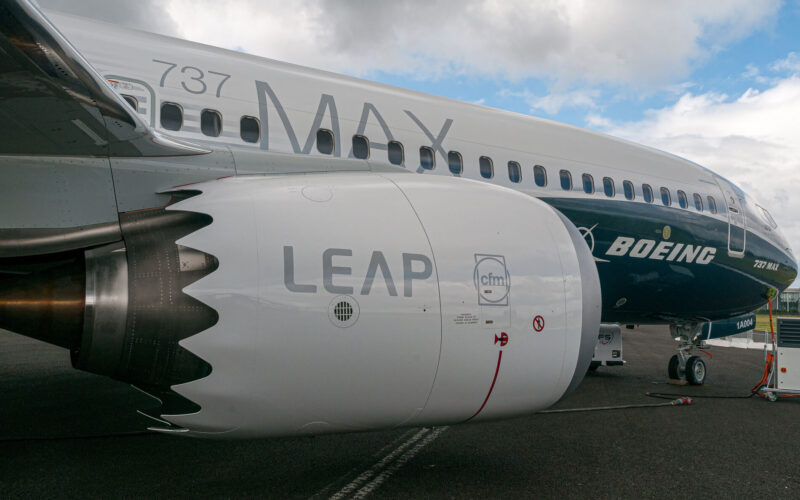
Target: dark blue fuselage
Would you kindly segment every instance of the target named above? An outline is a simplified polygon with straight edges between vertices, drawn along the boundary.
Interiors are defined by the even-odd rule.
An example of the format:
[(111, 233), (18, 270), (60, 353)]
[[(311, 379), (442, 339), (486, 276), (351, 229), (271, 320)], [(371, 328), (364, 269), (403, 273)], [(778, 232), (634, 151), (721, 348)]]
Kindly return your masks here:
[(540, 198), (567, 216), (583, 233), (595, 257), (602, 288), (602, 321), (607, 322), (634, 323), (668, 323), (725, 319), (751, 312), (765, 304), (775, 289), (782, 290), (789, 286), (797, 276), (797, 264), (792, 256), (756, 233), (748, 230), (743, 256), (729, 250), (729, 223), (692, 210), (618, 200), (575, 198)]

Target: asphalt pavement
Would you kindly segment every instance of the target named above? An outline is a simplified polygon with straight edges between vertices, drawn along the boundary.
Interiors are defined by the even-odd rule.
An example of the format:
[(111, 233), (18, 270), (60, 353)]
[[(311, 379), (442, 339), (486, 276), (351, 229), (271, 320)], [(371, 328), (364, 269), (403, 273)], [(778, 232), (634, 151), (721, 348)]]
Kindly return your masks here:
[[(354, 434), (227, 442), (189, 439), (146, 432), (149, 421), (135, 410), (156, 405), (151, 399), (127, 385), (72, 369), (66, 351), (0, 330), (0, 498), (219, 497), (326, 498), (569, 498), (800, 497), (800, 400), (769, 401), (745, 397), (763, 373), (762, 351), (713, 347), (706, 386), (680, 387), (666, 384), (666, 365), (675, 348), (664, 326), (623, 331), (625, 367), (602, 367), (587, 377), (578, 389), (554, 408), (580, 408), (667, 402), (646, 395), (649, 391), (699, 396), (692, 405), (532, 415), (498, 422), (434, 428), (418, 428)], [(729, 398), (705, 398), (701, 396), (733, 396)]]

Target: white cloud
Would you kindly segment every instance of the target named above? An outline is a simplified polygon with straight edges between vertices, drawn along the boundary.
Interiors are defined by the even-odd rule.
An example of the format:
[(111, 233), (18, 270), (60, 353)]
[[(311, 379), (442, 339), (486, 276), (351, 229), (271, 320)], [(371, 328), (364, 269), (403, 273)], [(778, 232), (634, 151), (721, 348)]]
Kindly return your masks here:
[(645, 119), (634, 122), (614, 123), (602, 117), (591, 117), (590, 124), (608, 133), (679, 155), (705, 166), (731, 180), (757, 199), (770, 211), (783, 230), (795, 252), (800, 253), (800, 197), (797, 192), (800, 181), (800, 128), (797, 123), (800, 112), (800, 77), (796, 74), (777, 81), (770, 87), (759, 92), (751, 89), (735, 98), (713, 93), (694, 95), (686, 93), (672, 106), (648, 112)]
[(160, 32), (173, 32), (194, 40), (305, 65), (360, 75), (381, 71), (430, 78), (460, 74), (515, 80), (534, 76), (554, 82), (559, 93), (575, 82), (614, 83), (650, 88), (673, 84), (686, 76), (692, 67), (732, 41), (739, 40), (773, 21), (780, 6), (780, 0), (732, 0), (717, 2), (643, 0), (635, 2), (624, 0), (400, 0), (390, 2), (315, 0), (175, 0), (130, 2), (126, 0), (41, 0), (41, 4), (138, 27), (150, 24)]
[(777, 82), (777, 80), (769, 76), (763, 74), (760, 68), (756, 65), (748, 64), (745, 71), (740, 76), (745, 80), (751, 80), (755, 82), (760, 85), (773, 84)]
[(159, 0), (138, 0), (134, 2), (114, 0), (36, 0), (40, 7), (47, 9), (51, 9), (101, 20), (130, 27), (173, 36), (179, 36), (178, 26), (171, 17), (165, 14), (162, 4)]
[(770, 65), (770, 69), (777, 72), (787, 71), (789, 72), (796, 73), (800, 72), (800, 55), (795, 52), (790, 52), (786, 58), (776, 61)]
[(595, 89), (582, 89), (560, 92), (553, 92), (543, 95), (537, 95), (527, 91), (522, 91), (518, 92), (509, 89), (505, 89), (498, 93), (503, 97), (518, 97), (523, 99), (530, 107), (530, 112), (535, 114), (539, 111), (543, 111), (550, 115), (556, 115), (564, 108), (581, 108), (593, 110), (598, 108), (596, 101), (600, 96), (600, 91)]

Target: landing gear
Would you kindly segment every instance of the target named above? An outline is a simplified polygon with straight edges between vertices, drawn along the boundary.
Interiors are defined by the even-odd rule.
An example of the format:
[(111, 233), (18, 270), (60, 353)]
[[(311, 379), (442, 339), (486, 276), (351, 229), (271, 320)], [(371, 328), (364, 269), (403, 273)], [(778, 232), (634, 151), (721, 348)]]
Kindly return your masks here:
[(670, 325), (670, 333), (673, 338), (679, 338), (679, 342), (678, 353), (670, 358), (668, 365), (668, 375), (670, 379), (687, 381), (691, 385), (703, 385), (706, 379), (707, 371), (705, 361), (699, 357), (691, 354), (692, 349), (697, 348), (705, 348), (703, 341), (699, 338), (702, 331), (702, 324), (694, 323), (682, 325)]
[(700, 358), (696, 356), (691, 356), (686, 365), (686, 378), (690, 385), (703, 385), (706, 375), (706, 366), (704, 361)]
[(669, 359), (668, 370), (668, 375), (670, 379), (679, 380), (683, 379), (683, 375), (680, 369), (680, 361), (678, 355), (674, 355)]

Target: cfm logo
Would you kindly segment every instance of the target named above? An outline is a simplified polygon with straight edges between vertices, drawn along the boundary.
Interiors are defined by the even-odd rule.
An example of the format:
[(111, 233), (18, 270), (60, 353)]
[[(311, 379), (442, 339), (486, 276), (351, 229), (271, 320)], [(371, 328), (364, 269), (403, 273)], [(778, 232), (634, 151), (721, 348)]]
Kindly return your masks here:
[(473, 278), (475, 286), (478, 292), (479, 305), (507, 306), (511, 285), (510, 275), (507, 269), (505, 257), (501, 255), (474, 254), (476, 264), (474, 269)]
[(715, 258), (716, 248), (665, 241), (656, 242), (655, 240), (645, 239), (636, 240), (636, 238), (619, 236), (604, 254), (610, 256), (622, 257), (627, 255), (633, 258), (659, 260), (692, 263), (703, 265), (707, 265)]

